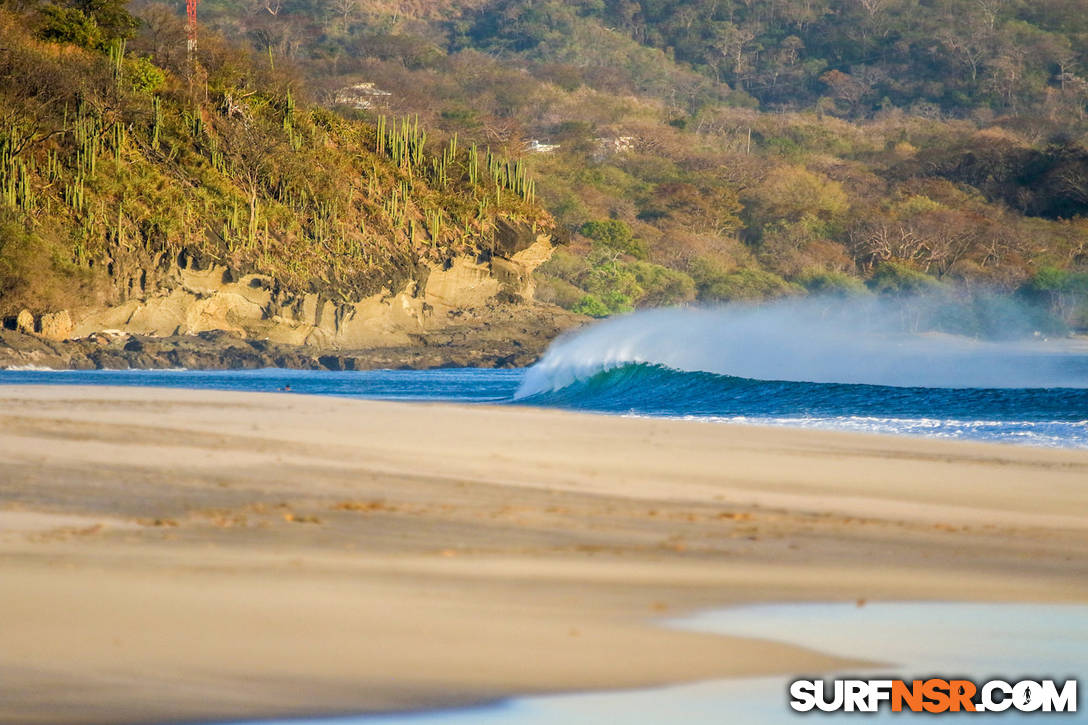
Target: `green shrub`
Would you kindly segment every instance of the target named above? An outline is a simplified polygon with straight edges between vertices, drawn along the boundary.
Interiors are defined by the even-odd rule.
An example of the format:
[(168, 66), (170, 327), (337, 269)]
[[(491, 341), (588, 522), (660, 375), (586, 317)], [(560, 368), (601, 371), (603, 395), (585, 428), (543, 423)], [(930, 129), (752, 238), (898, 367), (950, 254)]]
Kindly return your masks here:
[(585, 258), (573, 254), (563, 249), (556, 249), (548, 260), (537, 269), (538, 273), (546, 277), (552, 277), (560, 279), (575, 285), (579, 284), (590, 268)]
[(695, 284), (691, 277), (683, 272), (647, 262), (635, 262), (630, 266), (637, 283), (644, 292), (636, 302), (637, 307), (656, 307), (682, 304), (694, 300), (696, 295)]
[(576, 313), (598, 318), (607, 317), (612, 311), (597, 297), (591, 294), (586, 294), (571, 310)]
[(74, 44), (84, 48), (98, 48), (102, 42), (102, 33), (96, 21), (76, 8), (49, 4), (40, 8), (40, 21), (37, 34), (43, 39), (55, 42)]
[(696, 286), (698, 300), (706, 302), (720, 302), (744, 300), (754, 301), (771, 299), (801, 293), (802, 288), (785, 280), (773, 273), (753, 268), (744, 268), (728, 270), (715, 260), (708, 258), (700, 258), (695, 261), (689, 270)]
[(1030, 281), (1021, 288), (1021, 295), (1033, 302), (1042, 306), (1064, 324), (1080, 329), (1088, 326), (1088, 272), (1077, 272), (1048, 266), (1038, 270)]
[(539, 272), (535, 275), (536, 283), (535, 299), (546, 304), (554, 304), (569, 310), (573, 309), (586, 295), (585, 291), (572, 284), (567, 280), (552, 276), (541, 274)]
[(892, 262), (884, 262), (877, 267), (868, 282), (869, 289), (879, 294), (918, 294), (935, 291), (941, 288), (941, 283), (936, 279), (922, 272), (900, 263)]
[(705, 301), (753, 301), (766, 300), (796, 294), (799, 290), (798, 286), (791, 284), (777, 275), (760, 269), (744, 268), (706, 281), (699, 289), (699, 299)]
[(796, 280), (811, 294), (818, 295), (840, 297), (848, 297), (867, 294), (869, 291), (859, 279), (840, 272), (831, 272), (817, 271), (804, 274)]
[(140, 21), (127, 10), (127, 0), (75, 0), (70, 2), (49, 3), (41, 7), (37, 31), (40, 38), (56, 42), (66, 42), (92, 49), (104, 49), (111, 40), (118, 38), (132, 38)]
[(143, 57), (138, 57), (129, 61), (127, 69), (127, 76), (132, 86), (133, 90), (140, 93), (153, 94), (159, 90), (165, 82), (165, 73), (147, 58)]
[(582, 235), (605, 247), (634, 257), (638, 259), (645, 259), (648, 255), (648, 250), (642, 241), (635, 238), (633, 232), (627, 224), (619, 220), (601, 220), (586, 222), (579, 230)]
[(635, 305), (635, 301), (642, 297), (644, 290), (640, 287), (630, 264), (617, 260), (616, 253), (603, 249), (594, 249), (587, 259), (590, 267), (581, 286), (588, 292), (597, 296), (613, 313), (630, 311)]

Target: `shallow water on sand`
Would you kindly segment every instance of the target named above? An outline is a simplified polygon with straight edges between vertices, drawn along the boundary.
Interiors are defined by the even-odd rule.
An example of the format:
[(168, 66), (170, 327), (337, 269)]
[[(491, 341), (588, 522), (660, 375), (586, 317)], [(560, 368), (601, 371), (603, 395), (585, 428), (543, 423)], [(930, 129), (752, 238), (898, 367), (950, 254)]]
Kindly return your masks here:
[[(708, 612), (666, 623), (684, 629), (785, 641), (849, 658), (889, 663), (870, 670), (841, 673), (852, 677), (909, 679), (939, 676), (974, 680), (1080, 679), (1082, 688), (1088, 672), (1088, 606), (931, 603), (875, 603), (860, 607), (853, 604), (792, 604), (746, 607)], [(800, 714), (788, 710), (788, 678), (771, 677), (716, 681), (643, 690), (519, 698), (480, 708), (399, 715), (265, 722), (260, 725), (489, 725), (509, 722), (523, 725), (654, 724), (774, 725), (804, 722), (873, 722), (924, 721), (933, 716), (883, 712), (876, 714)], [(969, 722), (1088, 722), (1088, 706), (1081, 691), (1076, 714), (971, 713), (945, 714), (940, 718), (969, 718)]]

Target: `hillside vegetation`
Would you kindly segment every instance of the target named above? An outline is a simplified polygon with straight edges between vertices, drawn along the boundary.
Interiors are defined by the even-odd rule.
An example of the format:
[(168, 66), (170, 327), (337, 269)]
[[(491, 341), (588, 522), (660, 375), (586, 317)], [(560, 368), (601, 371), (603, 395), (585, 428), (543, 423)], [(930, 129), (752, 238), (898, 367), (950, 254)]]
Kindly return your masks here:
[[(862, 294), (928, 290), (972, 300), (976, 290), (1011, 294), (1049, 314), (1053, 328), (1088, 326), (1088, 115), (1088, 17), (1076, 0), (445, 0), (417, 3), (382, 0), (205, 0), (201, 18), (311, 81), (312, 98), (349, 116), (374, 118), (383, 113), (418, 114), (437, 133), (501, 147), (536, 173), (539, 198), (562, 225), (576, 234), (573, 246), (541, 270), (540, 297), (595, 316), (651, 305), (776, 297), (809, 293)], [(173, 9), (148, 4), (140, 10), (153, 29), (176, 23)]]
[(287, 66), (205, 31), (195, 69), (187, 67), (183, 27), (176, 21), (167, 37), (113, 0), (74, 1), (0, 10), (0, 314), (9, 317), (25, 307), (35, 313), (82, 305), (115, 303), (154, 288), (157, 274), (175, 264), (203, 268), (216, 263), (236, 273), (265, 273), (280, 290), (317, 293), (332, 301), (354, 301), (381, 290), (397, 292), (426, 265), (439, 265), (453, 256), (486, 254), (497, 224), (549, 229), (550, 217), (533, 202), (534, 188), (524, 166), (454, 138), (431, 140), (417, 118), (391, 116), (366, 121), (350, 120), (306, 100), (305, 82)]
[(0, 144), (0, 313), (54, 309), (90, 299), (116, 300), (153, 286), (154, 271), (181, 257), (269, 275), (280, 287), (347, 301), (404, 284), (455, 255), (487, 253), (489, 236), (504, 221), (572, 233), (573, 243), (537, 271), (536, 297), (594, 317), (651, 306), (803, 295), (933, 294), (969, 304), (1012, 296), (1032, 309), (1029, 327), (1050, 332), (1088, 327), (1088, 22), (1074, 0), (452, 0), (204, 0), (196, 62), (189, 66), (182, 5), (110, 0), (28, 0), (0, 11), (4, 108)]

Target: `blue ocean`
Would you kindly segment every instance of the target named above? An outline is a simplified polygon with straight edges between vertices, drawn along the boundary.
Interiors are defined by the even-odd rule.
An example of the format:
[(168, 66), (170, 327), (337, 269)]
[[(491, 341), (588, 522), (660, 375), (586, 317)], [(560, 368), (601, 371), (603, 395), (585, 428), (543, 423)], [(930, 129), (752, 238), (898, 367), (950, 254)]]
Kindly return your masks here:
[(930, 332), (888, 332), (887, 321), (828, 315), (826, 310), (775, 305), (745, 308), (659, 310), (610, 319), (556, 341), (535, 367), (511, 370), (465, 369), (341, 372), (268, 369), (255, 371), (78, 371), (0, 370), (0, 384), (71, 384), (157, 386), (337, 396), (373, 399), (551, 407), (598, 413), (937, 437), (1056, 447), (1088, 448), (1088, 343), (1071, 339), (1046, 340), (1039, 336), (992, 341)]

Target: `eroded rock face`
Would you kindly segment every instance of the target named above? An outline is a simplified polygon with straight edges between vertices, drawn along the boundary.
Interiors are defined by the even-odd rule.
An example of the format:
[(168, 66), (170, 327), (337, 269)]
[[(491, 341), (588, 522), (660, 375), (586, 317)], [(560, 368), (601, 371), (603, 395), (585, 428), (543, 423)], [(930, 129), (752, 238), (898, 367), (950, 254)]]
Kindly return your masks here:
[(38, 323), (39, 332), (41, 336), (51, 340), (60, 341), (66, 340), (72, 337), (73, 325), (72, 318), (67, 310), (62, 310), (55, 313), (47, 313), (42, 315)]
[(30, 310), (22, 309), (18, 314), (16, 318), (16, 330), (22, 333), (29, 334), (33, 334), (35, 330), (35, 321), (34, 316), (28, 311)]
[[(64, 336), (85, 337), (93, 333), (111, 329), (147, 336), (191, 335), (214, 330), (227, 331), (244, 338), (266, 339), (275, 343), (309, 346), (322, 349), (353, 349), (413, 345), (419, 335), (440, 330), (463, 319), (466, 311), (484, 311), (497, 305), (522, 303), (533, 299), (533, 271), (550, 257), (553, 249), (551, 239), (525, 226), (504, 224), (496, 232), (492, 252), (478, 257), (456, 257), (443, 264), (422, 269), (401, 291), (386, 291), (358, 301), (331, 300), (319, 294), (289, 295), (279, 291), (271, 278), (254, 274), (238, 277), (222, 266), (178, 267), (172, 272), (173, 284), (157, 293), (148, 293), (107, 309), (84, 311), (72, 329), (71, 322)], [(55, 333), (60, 334), (64, 326), (58, 320)]]
[(535, 244), (538, 240), (536, 233), (529, 227), (522, 224), (514, 224), (504, 219), (498, 219), (495, 231), (492, 250), (494, 255), (507, 258), (511, 258)]

